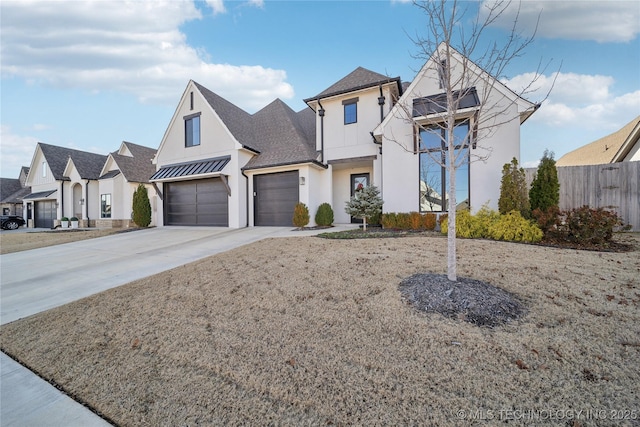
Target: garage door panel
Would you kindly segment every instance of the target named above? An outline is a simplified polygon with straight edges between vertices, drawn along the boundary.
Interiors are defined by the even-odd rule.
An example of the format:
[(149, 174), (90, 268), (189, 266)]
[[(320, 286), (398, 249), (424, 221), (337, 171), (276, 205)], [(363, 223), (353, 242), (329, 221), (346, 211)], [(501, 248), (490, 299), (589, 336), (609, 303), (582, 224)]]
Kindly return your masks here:
[(35, 203), (35, 226), (41, 228), (53, 228), (54, 220), (56, 217), (56, 209), (54, 201), (39, 201)]
[(169, 183), (165, 183), (165, 224), (170, 225), (194, 225), (217, 226), (228, 226), (228, 194), (226, 188), (219, 178)]
[(287, 172), (261, 175), (254, 176), (255, 204), (255, 225), (262, 226), (291, 226), (294, 208), (299, 199), (298, 171)]

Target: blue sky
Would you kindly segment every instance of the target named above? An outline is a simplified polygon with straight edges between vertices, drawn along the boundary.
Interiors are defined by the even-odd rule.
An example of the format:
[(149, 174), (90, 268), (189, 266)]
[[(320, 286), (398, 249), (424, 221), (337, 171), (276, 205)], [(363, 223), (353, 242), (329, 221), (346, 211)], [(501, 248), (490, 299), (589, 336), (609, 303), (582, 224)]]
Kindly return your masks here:
[[(426, 33), (426, 17), (408, 1), (222, 1), (59, 1), (3, 0), (0, 4), (1, 87), (0, 98), (0, 176), (17, 177), (21, 165), (29, 165), (37, 141), (105, 154), (116, 150), (122, 140), (157, 148), (189, 79), (194, 79), (247, 111), (253, 113), (279, 97), (296, 111), (306, 108), (302, 100), (317, 94), (359, 66), (410, 82), (424, 61), (413, 57), (419, 52), (409, 36)], [(556, 153), (556, 157), (619, 129), (640, 114), (640, 1), (538, 1), (528, 0), (521, 3), (519, 21), (524, 32), (529, 32), (541, 13), (536, 39), (524, 56), (513, 62), (502, 78), (515, 89), (540, 63), (552, 61), (539, 82), (540, 90), (528, 96), (534, 103), (543, 98), (556, 72), (561, 68), (555, 87), (543, 105), (522, 127), (521, 160), (524, 165), (536, 165), (546, 147)], [(507, 34), (498, 24), (488, 34), (490, 40), (503, 41)], [(472, 12), (483, 2), (468, 2)], [(508, 10), (505, 18), (515, 17), (515, 8)]]

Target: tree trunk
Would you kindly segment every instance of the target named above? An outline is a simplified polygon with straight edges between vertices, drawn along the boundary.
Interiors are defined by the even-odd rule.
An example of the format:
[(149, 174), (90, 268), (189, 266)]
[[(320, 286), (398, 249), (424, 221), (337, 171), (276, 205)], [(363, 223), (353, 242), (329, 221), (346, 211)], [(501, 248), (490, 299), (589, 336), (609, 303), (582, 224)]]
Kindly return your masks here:
[(363, 216), (363, 231), (366, 231), (367, 224), (366, 221), (367, 221), (365, 216), (364, 218)]
[(450, 114), (447, 127), (447, 160), (448, 184), (448, 227), (447, 244), (448, 248), (447, 267), (447, 276), (450, 281), (457, 281), (456, 241), (456, 175), (455, 154), (454, 128), (455, 124), (454, 118)]

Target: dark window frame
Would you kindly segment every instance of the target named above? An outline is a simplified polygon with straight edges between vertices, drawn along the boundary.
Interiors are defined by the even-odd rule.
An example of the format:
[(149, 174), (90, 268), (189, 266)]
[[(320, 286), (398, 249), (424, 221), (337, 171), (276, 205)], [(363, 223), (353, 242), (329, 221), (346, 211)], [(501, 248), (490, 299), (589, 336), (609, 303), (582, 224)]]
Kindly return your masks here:
[[(189, 115), (183, 117), (184, 121), (184, 127), (185, 147), (192, 147), (199, 146), (201, 142), (201, 121), (200, 119), (201, 113), (197, 113)], [(194, 126), (197, 122), (197, 128)], [(195, 129), (198, 129), (196, 134)]]
[(111, 193), (103, 193), (102, 195), (101, 193), (100, 216), (102, 218), (108, 219), (111, 218), (112, 208), (112, 202)]
[[(419, 212), (439, 212), (444, 213), (448, 212), (448, 172), (446, 167), (439, 164), (433, 157), (440, 153), (440, 162), (446, 164), (448, 148), (447, 139), (447, 129), (440, 125), (434, 125), (419, 131), (419, 158), (418, 162), (419, 172), (418, 194), (419, 208)], [(427, 209), (423, 209), (423, 200), (429, 196), (423, 195), (422, 182), (425, 181), (425, 186), (429, 185), (428, 180), (423, 179), (423, 164), (424, 160), (440, 168), (439, 180), (440, 204), (441, 210)], [(472, 124), (470, 119), (456, 120), (455, 127), (465, 125), (466, 129), (466, 135), (465, 140), (453, 147), (457, 154), (461, 149), (469, 151), (465, 156), (465, 169), (456, 168), (456, 174), (466, 169), (466, 201), (470, 206), (471, 186), (470, 154), (472, 147), (469, 138), (473, 139), (473, 135), (470, 131)], [(441, 134), (435, 137), (439, 140), (439, 147), (424, 147), (423, 138), (423, 132), (427, 132), (427, 129), (434, 130), (430, 133)], [(465, 200), (459, 200), (456, 196), (456, 203), (459, 204)], [(458, 185), (456, 185), (456, 192), (460, 191)], [(460, 181), (456, 177), (456, 184)]]
[(360, 98), (356, 97), (342, 101), (343, 108), (344, 112), (344, 124), (346, 125), (350, 124), (357, 123), (357, 104)]

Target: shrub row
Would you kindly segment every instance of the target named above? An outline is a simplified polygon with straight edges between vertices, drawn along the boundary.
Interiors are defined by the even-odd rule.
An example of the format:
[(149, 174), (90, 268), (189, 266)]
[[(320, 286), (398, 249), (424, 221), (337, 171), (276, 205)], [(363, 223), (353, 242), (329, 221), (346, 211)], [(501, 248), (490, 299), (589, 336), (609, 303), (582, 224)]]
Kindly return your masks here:
[[(523, 217), (519, 211), (513, 210), (504, 215), (483, 206), (476, 215), (472, 215), (468, 210), (461, 210), (456, 213), (456, 236), (466, 238), (486, 238), (496, 240), (523, 242), (533, 243), (542, 240), (543, 233), (537, 225)], [(448, 218), (441, 219), (441, 230), (443, 234), (447, 234), (448, 230)]]
[(421, 214), (417, 212), (412, 212), (408, 213), (386, 213), (382, 215), (381, 222), (382, 226), (386, 229), (413, 230), (434, 230), (436, 225), (436, 215), (432, 213), (427, 213)]
[(535, 209), (533, 215), (548, 239), (576, 243), (600, 245), (611, 241), (615, 228), (629, 229), (628, 224), (625, 228), (623, 221), (616, 212), (607, 211), (603, 208), (591, 208), (587, 206), (566, 211), (560, 211), (557, 207), (553, 206), (545, 210)]
[[(324, 203), (319, 206), (315, 216), (315, 221), (318, 226), (332, 226), (334, 219), (334, 213), (329, 203)], [(292, 221), (294, 226), (301, 228), (307, 226), (310, 220), (310, 216), (308, 208), (304, 203), (297, 203), (294, 208), (293, 218)]]

